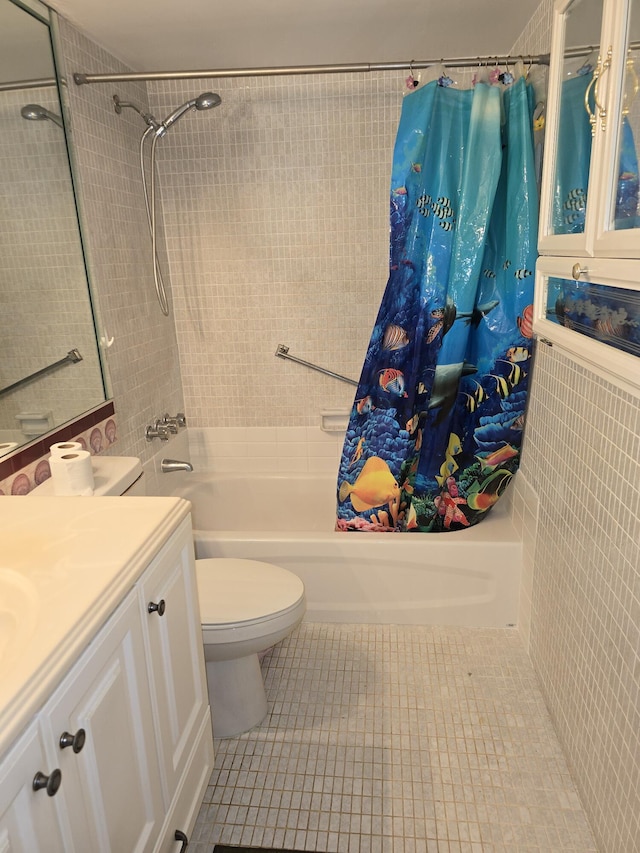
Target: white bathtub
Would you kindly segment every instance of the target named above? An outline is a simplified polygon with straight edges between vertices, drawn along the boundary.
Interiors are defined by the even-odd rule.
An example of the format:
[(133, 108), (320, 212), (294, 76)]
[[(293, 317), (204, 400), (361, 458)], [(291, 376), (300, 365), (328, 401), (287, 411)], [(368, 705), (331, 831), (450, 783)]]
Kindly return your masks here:
[(512, 626), (516, 621), (522, 556), (521, 543), (506, 511), (499, 503), (482, 523), (466, 530), (440, 534), (406, 533), (335, 532), (335, 478), (324, 475), (214, 475), (199, 473), (171, 474), (172, 493), (191, 500), (197, 557), (240, 557), (268, 561), (295, 572), (305, 584), (308, 606), (307, 621), (362, 623), (429, 624), (493, 627)]

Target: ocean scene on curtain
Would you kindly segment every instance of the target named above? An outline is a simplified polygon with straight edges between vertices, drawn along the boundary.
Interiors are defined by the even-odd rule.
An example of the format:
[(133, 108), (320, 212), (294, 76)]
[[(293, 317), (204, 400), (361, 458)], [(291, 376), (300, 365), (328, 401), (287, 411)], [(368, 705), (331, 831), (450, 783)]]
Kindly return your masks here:
[(405, 96), (394, 151), (391, 192), (390, 273), (361, 372), (338, 472), (337, 530), (438, 532), (467, 528), (483, 519), (507, 486), (519, 464), (531, 354), (533, 273), (536, 256), (538, 206), (532, 128), (534, 98), (523, 78), (506, 90), (482, 83), (469, 90), (442, 87), (435, 81)]

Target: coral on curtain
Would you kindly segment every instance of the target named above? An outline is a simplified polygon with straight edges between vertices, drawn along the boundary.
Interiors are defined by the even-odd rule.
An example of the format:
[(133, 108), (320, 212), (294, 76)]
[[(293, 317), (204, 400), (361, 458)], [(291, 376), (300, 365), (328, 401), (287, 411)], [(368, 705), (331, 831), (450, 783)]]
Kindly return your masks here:
[(446, 88), (433, 82), (405, 97), (394, 152), (391, 191), (390, 274), (368, 348), (348, 426), (338, 474), (337, 530), (442, 531), (465, 528), (480, 521), (500, 497), (518, 467), (531, 354), (533, 273), (536, 256), (538, 200), (535, 173), (532, 122), (534, 98), (523, 78), (505, 91), (482, 83), (469, 90)]

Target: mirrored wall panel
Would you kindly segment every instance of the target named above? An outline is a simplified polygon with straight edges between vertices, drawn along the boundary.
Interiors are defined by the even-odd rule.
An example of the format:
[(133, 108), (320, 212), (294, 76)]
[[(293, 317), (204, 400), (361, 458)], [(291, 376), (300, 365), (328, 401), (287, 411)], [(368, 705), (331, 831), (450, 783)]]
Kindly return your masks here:
[(104, 401), (105, 389), (82, 247), (46, 8), (30, 1), (28, 9), (9, 0), (0, 1), (0, 456), (75, 418)]

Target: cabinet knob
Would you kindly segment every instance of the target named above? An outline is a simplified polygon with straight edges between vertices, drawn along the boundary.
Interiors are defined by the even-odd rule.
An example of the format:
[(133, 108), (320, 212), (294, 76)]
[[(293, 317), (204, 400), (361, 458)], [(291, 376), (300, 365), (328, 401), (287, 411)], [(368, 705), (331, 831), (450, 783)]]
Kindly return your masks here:
[(163, 616), (165, 612), (166, 606), (164, 599), (162, 599), (157, 603), (151, 601), (148, 605), (148, 611), (151, 615), (151, 613), (157, 612), (159, 616)]
[(51, 797), (55, 795), (59, 789), (62, 779), (62, 775), (60, 769), (54, 769), (49, 776), (46, 775), (41, 772), (37, 772), (33, 779), (32, 786), (33, 790), (37, 792), (42, 789), (46, 790), (47, 795)]
[(60, 748), (63, 749), (68, 747), (72, 747), (73, 752), (77, 754), (83, 749), (86, 739), (86, 733), (84, 729), (80, 728), (75, 735), (65, 731), (60, 737), (59, 744)]
[(174, 837), (175, 841), (179, 841), (183, 843), (182, 844), (179, 853), (183, 853), (187, 850), (189, 843), (188, 838), (185, 833), (180, 830), (175, 830)]
[(587, 275), (588, 271), (588, 267), (582, 267), (578, 261), (572, 268), (572, 276), (576, 281), (580, 279), (580, 276)]

